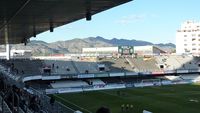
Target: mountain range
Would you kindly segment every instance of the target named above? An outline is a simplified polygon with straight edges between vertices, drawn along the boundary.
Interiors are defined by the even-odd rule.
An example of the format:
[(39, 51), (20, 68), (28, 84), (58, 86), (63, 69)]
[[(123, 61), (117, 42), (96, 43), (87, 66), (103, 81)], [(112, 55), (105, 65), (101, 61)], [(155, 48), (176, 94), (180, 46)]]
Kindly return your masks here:
[[(90, 37), (82, 39), (76, 38), (71, 40), (52, 42), (54, 43), (48, 43), (43, 41), (39, 41), (33, 40), (31, 41), (25, 46), (22, 44), (11, 45), (12, 49), (19, 49), (32, 50), (33, 55), (45, 55), (56, 54), (75, 53), (81, 53), (82, 48), (91, 47), (102, 47), (121, 46), (141, 46), (150, 45), (154, 45), (161, 48), (162, 49), (170, 52), (175, 50), (175, 45), (172, 43), (168, 43), (164, 44), (162, 43), (158, 44), (154, 44), (150, 42), (138, 40), (119, 39), (115, 38), (111, 39), (110, 40), (99, 36), (95, 37)], [(0, 49), (4, 49), (5, 48), (4, 46), (0, 46)]]

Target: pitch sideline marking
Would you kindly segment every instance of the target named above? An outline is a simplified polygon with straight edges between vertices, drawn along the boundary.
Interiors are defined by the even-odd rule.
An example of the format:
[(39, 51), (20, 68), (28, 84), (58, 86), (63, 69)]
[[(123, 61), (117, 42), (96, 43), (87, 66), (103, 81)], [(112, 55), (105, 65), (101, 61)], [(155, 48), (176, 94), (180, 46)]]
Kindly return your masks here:
[(53, 95), (56, 97), (62, 100), (75, 106), (79, 108), (88, 112), (88, 113), (92, 113), (92, 112), (82, 107), (75, 104), (68, 100), (63, 98), (56, 95)]

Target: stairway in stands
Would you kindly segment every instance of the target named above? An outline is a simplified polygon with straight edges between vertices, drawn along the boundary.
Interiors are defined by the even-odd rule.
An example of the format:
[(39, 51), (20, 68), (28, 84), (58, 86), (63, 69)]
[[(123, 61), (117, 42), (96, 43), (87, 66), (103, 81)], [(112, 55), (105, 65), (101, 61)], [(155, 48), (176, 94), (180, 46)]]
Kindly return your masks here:
[(73, 66), (76, 72), (79, 74), (80, 72), (76, 66), (74, 62), (75, 61), (71, 61), (71, 63)]

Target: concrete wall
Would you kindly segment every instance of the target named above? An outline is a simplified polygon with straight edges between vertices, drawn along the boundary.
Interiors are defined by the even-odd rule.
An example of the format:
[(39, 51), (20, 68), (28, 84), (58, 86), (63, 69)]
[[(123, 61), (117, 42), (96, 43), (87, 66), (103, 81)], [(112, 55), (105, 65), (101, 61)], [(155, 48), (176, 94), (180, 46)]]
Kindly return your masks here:
[(153, 54), (153, 46), (134, 46), (134, 53), (136, 53), (140, 55), (149, 54)]
[(82, 49), (82, 53), (118, 53), (118, 47), (98, 47), (94, 48), (84, 48)]

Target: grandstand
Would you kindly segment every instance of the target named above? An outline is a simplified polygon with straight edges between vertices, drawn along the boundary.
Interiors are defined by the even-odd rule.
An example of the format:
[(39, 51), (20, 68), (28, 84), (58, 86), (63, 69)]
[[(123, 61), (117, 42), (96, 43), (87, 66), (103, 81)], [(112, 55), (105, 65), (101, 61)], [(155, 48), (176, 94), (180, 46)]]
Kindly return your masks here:
[(44, 66), (50, 66), (52, 70), (52, 73), (50, 74), (72, 74), (79, 73), (75, 70), (77, 69), (73, 66), (73, 61), (67, 60), (58, 60), (54, 59), (56, 60), (44, 60)]
[(195, 69), (193, 70), (197, 69), (195, 70), (199, 69), (199, 65), (198, 64), (199, 58), (191, 56), (183, 55), (179, 56), (181, 55), (164, 55), (162, 56), (155, 56), (156, 58), (156, 60), (158, 64), (162, 64), (166, 71), (167, 70), (177, 70), (175, 69), (184, 70), (182, 69), (190, 70)]
[(99, 64), (105, 64), (106, 68), (106, 71), (113, 72), (120, 72), (129, 71), (133, 71), (133, 69), (129, 63), (125, 58), (106, 58), (102, 59), (102, 58), (97, 61)]
[(107, 78), (103, 78), (102, 81), (107, 84), (115, 84), (122, 83), (122, 80), (119, 78), (113, 78), (111, 79)]
[(198, 63), (199, 58), (188, 56), (176, 56), (175, 58), (180, 64), (181, 62), (181, 66), (185, 69), (198, 69), (199, 68)]
[(153, 57), (151, 58), (145, 58), (142, 57), (138, 58), (128, 58), (128, 59), (134, 67), (135, 71), (140, 72), (148, 72), (155, 71), (159, 71), (159, 68), (156, 64), (156, 62), (154, 58)]
[(67, 81), (57, 81), (53, 83), (51, 83), (52, 88), (62, 88), (71, 87), (69, 88), (78, 87), (82, 87), (90, 85), (85, 82), (81, 80), (75, 80), (73, 81), (69, 80)]
[(97, 73), (98, 71), (97, 67), (97, 63), (96, 62), (92, 62), (80, 61), (73, 61), (75, 67), (76, 67), (78, 72), (81, 73)]
[(168, 80), (173, 81), (180, 81), (184, 79), (179, 76), (176, 76), (172, 75), (170, 76), (165, 76)]
[(158, 60), (159, 64), (164, 64), (165, 71), (166, 70), (170, 70), (181, 69), (182, 68), (181, 63), (176, 60), (174, 56), (168, 55), (166, 56), (157, 56), (157, 60), (158, 58), (157, 62)]
[[(69, 79), (78, 78), (83, 78), (106, 77), (129, 76), (129, 77), (134, 76), (139, 77), (139, 74), (142, 78), (147, 75), (158, 74), (164, 74), (187, 73), (199, 73), (199, 63), (198, 65), (199, 58), (188, 56), (162, 55), (164, 56), (141, 57), (122, 57), (118, 58), (114, 57), (110, 58), (98, 58), (95, 62), (95, 60), (91, 61), (90, 59), (85, 59), (84, 61), (76, 59), (77, 60), (70, 59), (66, 60), (56, 59), (49, 60), (35, 59), (14, 59), (7, 62), (4, 60), (1, 61), (2, 66), (5, 66), (5, 70), (14, 74), (20, 76), (22, 81), (41, 80), (57, 80), (69, 78)], [(100, 71), (100, 67), (103, 67), (104, 69)], [(162, 69), (160, 66), (161, 64), (164, 65)], [(46, 70), (50, 70), (47, 73)]]
[(8, 61), (2, 60), (3, 65), (4, 65), (10, 69), (8, 70), (10, 70), (16, 74), (18, 75), (19, 74), (31, 74), (35, 75), (40, 74), (42, 73), (42, 69), (41, 71), (43, 65), (43, 61), (39, 60), (22, 59), (21, 59), (15, 59)]
[(89, 84), (94, 85), (106, 85), (105, 82), (104, 82), (100, 79), (89, 79), (88, 82), (89, 80)]
[[(14, 78), (18, 78), (17, 81), (25, 85), (28, 92), (33, 93), (33, 89), (39, 92), (39, 95), (46, 93), (47, 94), (68, 93), (83, 92), (101, 90), (112, 89), (131, 88), (135, 87), (156, 86), (164, 85), (183, 84), (190, 84), (195, 83), (200, 81), (199, 74), (199, 58), (188, 56), (164, 55), (163, 56), (139, 57), (123, 57), (99, 58), (96, 60), (92, 59), (86, 59), (82, 60), (78, 59), (53, 59), (49, 60), (37, 58), (38, 59), (13, 59), (8, 62), (1, 60), (1, 69), (4, 75), (6, 75), (12, 79)], [(4, 102), (5, 109), (10, 108), (6, 101)], [(17, 75), (16, 70), (24, 70), (23, 75), (20, 71)], [(26, 106), (30, 112), (35, 110)], [(50, 70), (50, 73), (46, 73), (45, 69), (46, 70)], [(160, 66), (162, 63), (164, 66), (162, 69)], [(24, 111), (22, 106), (19, 110)], [(105, 69), (100, 71), (100, 67)], [(14, 71), (13, 68), (16, 68)]]
[(180, 75), (180, 76), (183, 80), (187, 80), (195, 82), (199, 82), (200, 80), (200, 75), (196, 74), (193, 74), (189, 75)]

